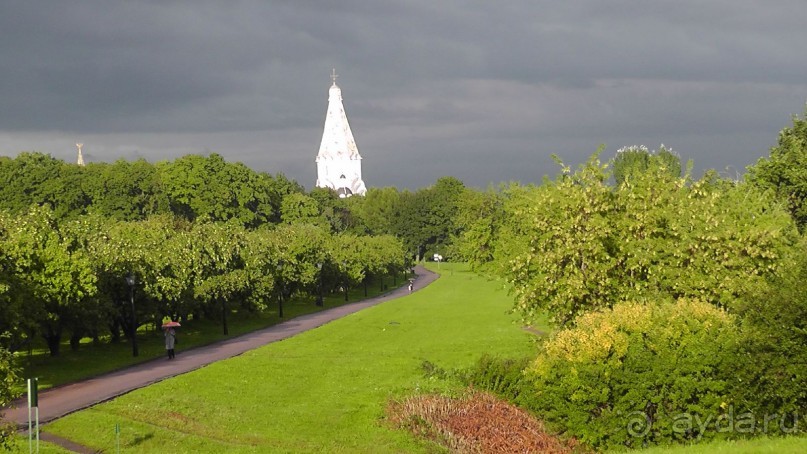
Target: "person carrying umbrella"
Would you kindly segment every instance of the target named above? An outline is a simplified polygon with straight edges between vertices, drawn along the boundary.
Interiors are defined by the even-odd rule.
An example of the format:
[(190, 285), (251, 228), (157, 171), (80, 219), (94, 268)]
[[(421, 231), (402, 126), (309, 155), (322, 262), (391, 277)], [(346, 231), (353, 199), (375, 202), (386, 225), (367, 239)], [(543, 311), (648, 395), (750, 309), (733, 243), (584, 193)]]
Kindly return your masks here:
[(174, 358), (175, 354), (176, 332), (174, 328), (181, 326), (178, 322), (172, 321), (165, 323), (161, 326), (164, 330), (165, 340), (165, 346), (167, 354), (169, 360)]

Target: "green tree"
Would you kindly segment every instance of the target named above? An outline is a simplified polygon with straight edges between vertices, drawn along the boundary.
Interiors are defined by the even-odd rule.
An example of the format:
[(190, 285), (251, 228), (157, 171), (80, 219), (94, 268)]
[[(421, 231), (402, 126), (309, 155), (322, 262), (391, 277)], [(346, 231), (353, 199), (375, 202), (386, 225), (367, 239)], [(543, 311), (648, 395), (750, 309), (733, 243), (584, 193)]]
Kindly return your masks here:
[[(8, 407), (11, 403), (18, 395), (14, 388), (18, 381), (18, 371), (13, 366), (13, 357), (10, 351), (3, 347), (0, 347), (0, 409)], [(3, 413), (0, 411), (0, 448), (10, 451), (12, 447), (11, 442), (16, 431), (16, 427), (3, 421)]]
[(100, 342), (99, 337), (101, 332), (108, 324), (108, 320), (113, 312), (108, 300), (100, 298), (99, 277), (102, 271), (100, 264), (96, 259), (96, 249), (107, 237), (108, 221), (103, 217), (92, 215), (86, 215), (67, 222), (63, 221), (59, 226), (62, 236), (71, 239), (77, 252), (81, 253), (80, 259), (89, 265), (88, 273), (92, 273), (94, 284), (93, 292), (82, 297), (74, 300), (69, 311), (63, 315), (63, 324), (70, 334), (70, 345), (72, 350), (78, 350), (80, 341), (84, 337), (91, 337), (96, 343)]
[(234, 219), (248, 227), (253, 227), (269, 221), (273, 214), (272, 196), (269, 192), (270, 186), (266, 180), (266, 175), (259, 175), (241, 163), (227, 163), (219, 154), (212, 154), (207, 157), (196, 155), (188, 155), (174, 161), (158, 163), (157, 167), (164, 190), (168, 197), (171, 208), (174, 213), (191, 221), (202, 217), (215, 221), (225, 221)]
[(494, 260), (496, 239), (499, 233), (500, 227), (504, 219), (503, 198), (501, 194), (491, 189), (484, 192), (468, 189), (459, 201), (456, 225), (459, 232), (456, 238), (452, 240), (455, 253), (459, 258), (471, 264), (474, 269), (481, 269)]
[(281, 206), (281, 218), (284, 223), (289, 224), (303, 224), (305, 223), (314, 225), (327, 226), (328, 224), (322, 215), (319, 203), (313, 197), (300, 193), (293, 193), (284, 197)]
[(305, 192), (303, 187), (295, 181), (291, 180), (281, 173), (276, 174), (274, 177), (266, 173), (258, 173), (258, 184), (262, 191), (267, 194), (267, 199), (266, 203), (261, 204), (258, 209), (266, 218), (267, 222), (276, 224), (281, 222), (282, 210), (282, 201), (287, 195), (301, 193)]
[(404, 192), (400, 196), (392, 227), (395, 235), (402, 239), (406, 248), (422, 258), (436, 252), (445, 255), (449, 249), (450, 240), (458, 233), (455, 222), (459, 203), (465, 189), (464, 183), (453, 177), (440, 177), (433, 186), (412, 193)]
[(807, 109), (802, 117), (792, 116), (792, 127), (786, 127), (780, 131), (777, 145), (770, 149), (770, 156), (766, 158), (760, 158), (755, 165), (750, 166), (748, 179), (754, 184), (764, 189), (770, 189), (785, 203), (800, 229), (804, 231), (807, 224), (807, 173)]
[(662, 144), (657, 151), (652, 152), (645, 146), (635, 146), (625, 147), (618, 150), (612, 162), (613, 174), (617, 185), (621, 184), (628, 178), (645, 173), (652, 167), (657, 167), (665, 169), (672, 178), (680, 178), (682, 170), (680, 158), (677, 154), (670, 149), (668, 149)]
[(14, 260), (15, 272), (20, 280), (24, 281), (23, 289), (29, 292), (32, 299), (26, 306), (27, 318), (37, 320), (52, 356), (58, 356), (63, 332), (85, 299), (92, 296), (97, 292), (96, 279), (88, 254), (82, 243), (81, 239), (73, 230), (60, 227), (51, 210), (46, 207), (33, 207), (27, 214), (16, 219), (11, 240), (7, 243)]
[(400, 192), (394, 187), (386, 187), (382, 188), (369, 188), (364, 197), (353, 197), (346, 199), (350, 206), (351, 212), (358, 218), (357, 223), (363, 226), (361, 233), (376, 235), (393, 234), (394, 230), (393, 222), (396, 217), (396, 211), (400, 206)]
[[(786, 427), (793, 427), (793, 421), (784, 418), (799, 417), (807, 404), (807, 317), (807, 295), (804, 291), (804, 283), (807, 278), (807, 238), (803, 237), (792, 253), (789, 265), (772, 279), (772, 285), (764, 288), (740, 306), (738, 312), (742, 318), (743, 337), (742, 344), (742, 356), (737, 359), (733, 391), (738, 413), (746, 410), (758, 414), (779, 414), (786, 423)], [(772, 430), (777, 431), (781, 426), (775, 425)]]
[(29, 292), (23, 286), (24, 282), (19, 280), (16, 273), (15, 260), (11, 250), (14, 241), (12, 237), (15, 224), (12, 217), (5, 211), (0, 210), (0, 346), (14, 352), (30, 339), (30, 334), (35, 325), (32, 321), (24, 319), (24, 303), (26, 299), (23, 295)]
[(368, 258), (366, 254), (367, 247), (364, 238), (350, 234), (341, 234), (333, 237), (331, 244), (331, 248), (328, 252), (329, 259), (334, 264), (338, 274), (337, 280), (338, 284), (347, 293), (347, 289), (355, 287), (364, 281), (367, 275), (368, 269)]
[[(149, 321), (158, 324), (164, 315), (187, 316), (200, 306), (193, 296), (194, 280), (198, 273), (194, 255), (194, 243), (190, 234), (191, 225), (180, 218), (176, 218), (171, 215), (159, 215), (140, 221), (111, 223), (105, 241), (100, 242), (95, 252), (98, 273), (100, 294), (109, 305), (112, 315), (109, 320), (109, 326), (113, 341), (117, 341), (121, 327), (125, 336), (131, 341), (139, 326)], [(134, 276), (136, 285), (131, 289), (125, 279), (130, 275)], [(134, 308), (129, 299), (134, 296)]]
[(567, 170), (554, 181), (549, 180), (539, 187), (517, 188), (507, 193), (504, 205), (507, 220), (502, 225), (495, 248), (496, 261), (503, 275), (512, 283), (518, 311), (528, 320), (548, 310), (555, 322), (565, 324), (581, 313), (610, 306), (620, 301), (658, 300), (696, 297), (719, 306), (732, 307), (766, 285), (766, 279), (782, 270), (782, 260), (795, 241), (796, 231), (786, 213), (771, 206), (771, 199), (750, 187), (720, 180), (713, 172), (694, 182), (674, 177), (662, 166), (651, 166), (646, 172), (634, 175), (615, 188), (608, 187), (606, 167), (595, 156), (574, 173)]
[(316, 200), (320, 208), (320, 214), (330, 227), (331, 231), (336, 233), (350, 231), (357, 233), (366, 233), (366, 230), (359, 225), (359, 222), (354, 215), (351, 208), (353, 205), (350, 201), (363, 199), (363, 197), (340, 198), (336, 192), (329, 188), (315, 188), (309, 192), (309, 196)]
[(20, 154), (14, 159), (0, 159), (0, 208), (6, 209), (15, 214), (24, 213), (32, 205), (41, 205), (46, 203), (53, 206), (59, 193), (54, 193), (54, 186), (52, 182), (58, 181), (63, 163), (49, 155), (25, 152)]
[(61, 163), (58, 177), (43, 184), (43, 188), (47, 195), (44, 200), (53, 208), (54, 216), (59, 219), (74, 219), (79, 216), (85, 214), (91, 203), (90, 197), (87, 193), (85, 188), (86, 184), (86, 169), (76, 164)]
[(41, 153), (22, 153), (14, 159), (4, 158), (0, 160), (0, 209), (7, 209), (13, 213), (23, 213), (32, 205), (49, 205), (58, 219), (73, 219), (87, 212), (91, 202), (87, 189), (87, 173), (84, 167), (62, 161)]
[(196, 222), (190, 233), (192, 238), (196, 238), (198, 242), (194, 247), (195, 256), (193, 261), (198, 267), (198, 273), (195, 277), (193, 293), (196, 299), (214, 307), (220, 307), (223, 331), (223, 335), (228, 335), (227, 315), (230, 310), (228, 302), (247, 295), (250, 285), (243, 255), (243, 251), (246, 245), (246, 233), (242, 227), (233, 223), (220, 223)]
[(131, 162), (120, 159), (113, 164), (99, 163), (91, 163), (86, 166), (86, 185), (91, 197), (93, 211), (101, 215), (115, 219), (127, 221), (143, 220), (151, 215), (170, 212), (168, 198), (163, 191), (159, 175), (155, 166), (142, 159)]

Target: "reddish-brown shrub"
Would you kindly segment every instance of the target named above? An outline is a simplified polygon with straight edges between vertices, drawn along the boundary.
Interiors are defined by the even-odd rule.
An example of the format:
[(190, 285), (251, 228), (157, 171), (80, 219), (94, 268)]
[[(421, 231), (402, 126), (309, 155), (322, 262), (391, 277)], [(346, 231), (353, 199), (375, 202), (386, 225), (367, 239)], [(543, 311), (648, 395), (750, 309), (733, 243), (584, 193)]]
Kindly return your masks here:
[(454, 398), (437, 395), (421, 395), (390, 403), (387, 412), (390, 420), (395, 426), (408, 429), (415, 434), (438, 442), (445, 445), (453, 451), (466, 452), (502, 453), (525, 452), (558, 453), (569, 453), (580, 447), (573, 441), (563, 441), (545, 431), (543, 424), (529, 413), (489, 394), (471, 390), (464, 397)]

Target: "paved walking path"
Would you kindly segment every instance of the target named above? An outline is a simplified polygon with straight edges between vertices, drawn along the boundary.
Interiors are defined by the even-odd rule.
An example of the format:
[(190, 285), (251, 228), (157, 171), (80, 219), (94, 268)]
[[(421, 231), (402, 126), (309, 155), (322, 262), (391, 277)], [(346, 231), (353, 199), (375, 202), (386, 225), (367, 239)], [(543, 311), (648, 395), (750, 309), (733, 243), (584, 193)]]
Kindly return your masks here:
[[(361, 310), (409, 294), (409, 288), (405, 285), (380, 296), (297, 317), (267, 328), (213, 344), (178, 352), (176, 358), (170, 361), (163, 357), (110, 373), (78, 382), (56, 387), (40, 392), (38, 397), (41, 425), (76, 411), (81, 410), (137, 389), (171, 377), (189, 372), (211, 363), (236, 356), (269, 343), (284, 339)], [(12, 408), (5, 410), (5, 420), (27, 430), (27, 397), (15, 401)], [(417, 291), (437, 279), (438, 275), (421, 266), (417, 266), (413, 292)]]

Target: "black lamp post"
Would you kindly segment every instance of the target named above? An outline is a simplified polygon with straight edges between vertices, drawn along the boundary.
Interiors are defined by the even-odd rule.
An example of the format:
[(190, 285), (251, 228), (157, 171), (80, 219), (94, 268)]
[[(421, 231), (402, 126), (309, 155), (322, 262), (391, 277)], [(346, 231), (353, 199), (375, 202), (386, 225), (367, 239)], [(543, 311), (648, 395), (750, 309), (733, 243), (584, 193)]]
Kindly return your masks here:
[(322, 271), (323, 263), (319, 262), (316, 264), (318, 271), (318, 295), (316, 303), (317, 306), (321, 307), (323, 306), (322, 283)]
[(130, 288), (131, 317), (131, 330), (132, 352), (134, 357), (140, 356), (139, 355), (136, 336), (137, 327), (135, 310), (134, 299), (134, 287), (136, 283), (134, 274), (130, 272), (130, 274), (126, 277), (126, 281)]
[(284, 292), (283, 285), (282, 268), (283, 270), (284, 261), (280, 260), (277, 265), (278, 274), (280, 283), (279, 287), (279, 291), (278, 308), (279, 318), (283, 318), (283, 294)]

